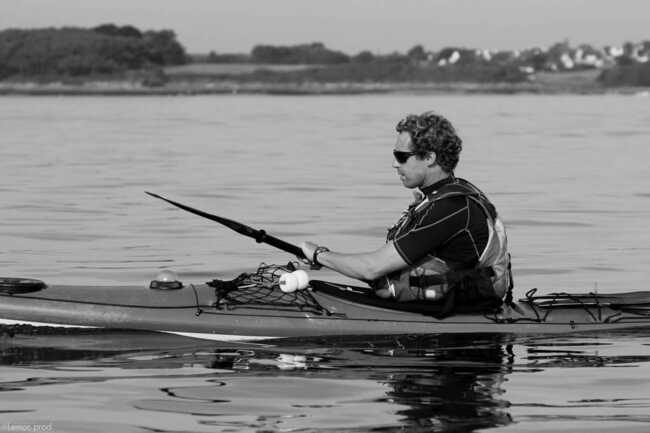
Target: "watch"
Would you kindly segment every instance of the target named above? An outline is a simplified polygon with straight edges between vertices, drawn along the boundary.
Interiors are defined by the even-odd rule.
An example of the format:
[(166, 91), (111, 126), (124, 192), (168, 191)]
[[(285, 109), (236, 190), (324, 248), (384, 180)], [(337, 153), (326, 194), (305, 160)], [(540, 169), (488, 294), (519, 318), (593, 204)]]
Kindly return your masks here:
[(322, 266), (322, 264), (318, 262), (317, 258), (319, 254), (320, 254), (324, 252), (330, 252), (330, 249), (326, 247), (322, 246), (318, 246), (314, 251), (312, 258), (312, 262), (313, 264), (318, 266)]

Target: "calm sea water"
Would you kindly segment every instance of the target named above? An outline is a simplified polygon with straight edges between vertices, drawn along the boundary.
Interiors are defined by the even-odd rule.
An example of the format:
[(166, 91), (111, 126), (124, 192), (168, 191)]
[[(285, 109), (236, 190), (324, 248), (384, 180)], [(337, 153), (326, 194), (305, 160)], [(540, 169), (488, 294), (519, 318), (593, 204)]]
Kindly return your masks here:
[[(434, 109), (451, 118), (465, 142), (457, 174), (476, 183), (492, 198), (506, 223), (513, 257), (517, 297), (529, 289), (616, 292), (646, 289), (650, 266), (650, 163), (650, 98), (627, 96), (491, 96), (383, 95), (339, 97), (284, 97), (244, 96), (112, 98), (0, 97), (0, 264), (3, 276), (35, 277), (50, 283), (146, 284), (162, 267), (176, 270), (186, 282), (199, 282), (254, 269), (260, 262), (283, 263), (292, 258), (198, 217), (179, 211), (143, 194), (147, 190), (258, 227), (294, 243), (308, 238), (340, 251), (374, 250), (410, 198), (391, 167), (395, 123), (406, 113)], [(360, 339), (272, 341), (261, 345), (202, 342), (160, 335), (80, 332), (53, 333), (35, 329), (0, 336), (0, 431), (24, 428), (58, 431), (460, 431), (495, 429), (505, 431), (647, 431), (650, 427), (650, 333), (516, 339), (493, 336), (443, 336)], [(336, 274), (324, 272), (311, 277), (337, 279)]]

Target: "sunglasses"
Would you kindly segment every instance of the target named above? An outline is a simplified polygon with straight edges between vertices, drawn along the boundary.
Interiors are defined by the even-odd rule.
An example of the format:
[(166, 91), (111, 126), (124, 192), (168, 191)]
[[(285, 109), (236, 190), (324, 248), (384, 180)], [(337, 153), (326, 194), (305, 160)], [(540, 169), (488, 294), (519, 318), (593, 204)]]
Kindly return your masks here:
[(393, 155), (396, 161), (400, 164), (404, 164), (411, 156), (416, 155), (417, 155), (417, 152), (412, 152), (393, 150)]

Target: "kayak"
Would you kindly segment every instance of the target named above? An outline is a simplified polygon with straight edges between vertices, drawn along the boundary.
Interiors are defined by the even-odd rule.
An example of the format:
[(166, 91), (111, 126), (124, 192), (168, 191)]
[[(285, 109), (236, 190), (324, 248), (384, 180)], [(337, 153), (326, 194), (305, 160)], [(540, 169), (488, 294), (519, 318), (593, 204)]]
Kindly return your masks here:
[(196, 338), (220, 340), (229, 335), (231, 339), (359, 335), (427, 334), (464, 333), (551, 334), (643, 328), (650, 328), (650, 292), (634, 292), (605, 294), (593, 293), (574, 294), (554, 293), (539, 295), (531, 291), (524, 298), (479, 312), (461, 312), (441, 318), (432, 313), (426, 302), (402, 303), (378, 298), (367, 288), (326, 281), (310, 280), (307, 289), (286, 293), (279, 288), (276, 268), (269, 277), (268, 271), (242, 275), (231, 281), (215, 281), (199, 284), (184, 284), (178, 281), (172, 283), (153, 281), (150, 286), (94, 286), (48, 285), (38, 280), (9, 278), (0, 278), (0, 324), (28, 324), (43, 326), (89, 327), (167, 332)]

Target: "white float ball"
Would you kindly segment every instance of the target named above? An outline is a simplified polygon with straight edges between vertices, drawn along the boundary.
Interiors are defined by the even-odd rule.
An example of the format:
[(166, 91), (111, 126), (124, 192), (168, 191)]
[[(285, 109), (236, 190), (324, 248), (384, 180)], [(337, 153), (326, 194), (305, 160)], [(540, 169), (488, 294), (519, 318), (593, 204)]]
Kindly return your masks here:
[(298, 278), (291, 273), (285, 273), (279, 276), (279, 286), (281, 290), (285, 293), (289, 293), (293, 292), (298, 289), (299, 285)]
[(302, 290), (306, 288), (309, 284), (309, 277), (306, 271), (302, 270), (297, 270), (291, 273), (297, 278), (298, 282), (298, 290)]

